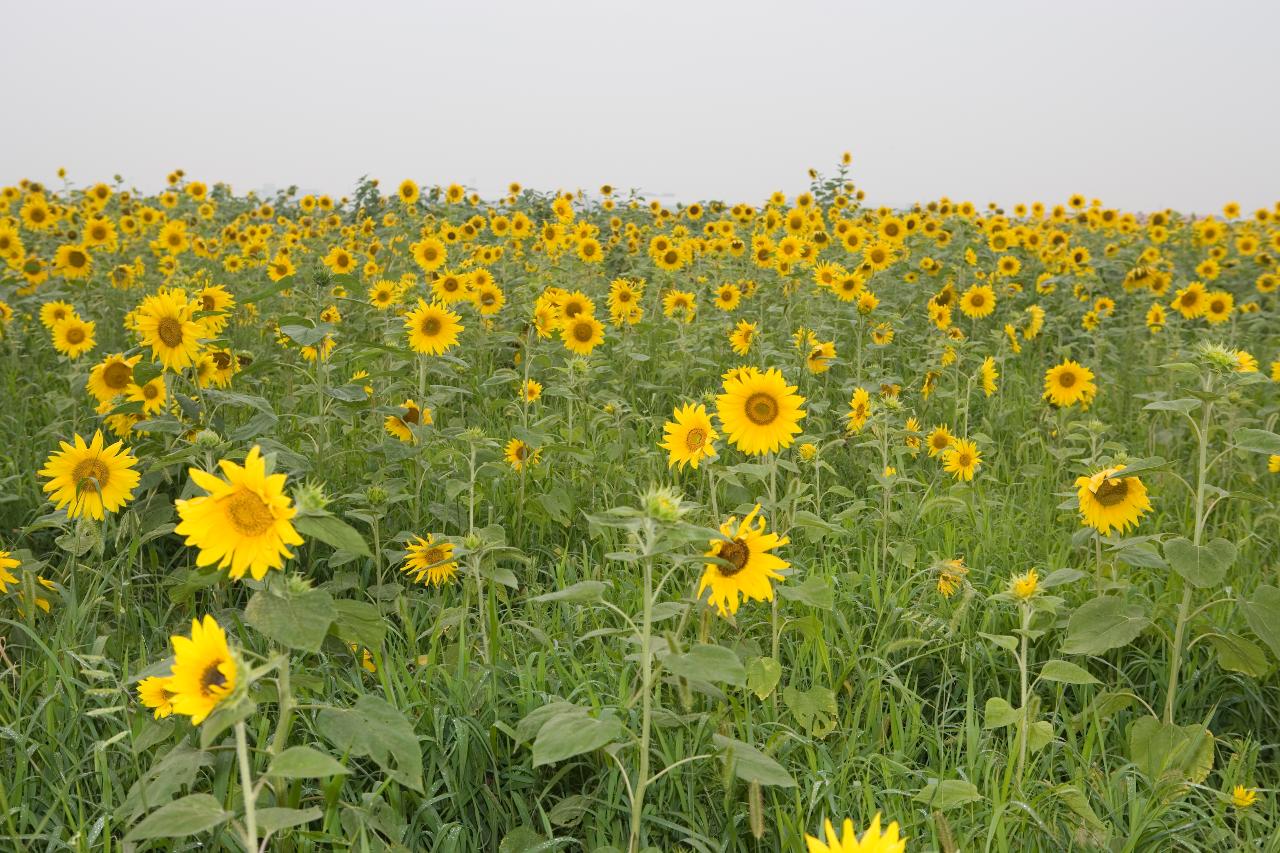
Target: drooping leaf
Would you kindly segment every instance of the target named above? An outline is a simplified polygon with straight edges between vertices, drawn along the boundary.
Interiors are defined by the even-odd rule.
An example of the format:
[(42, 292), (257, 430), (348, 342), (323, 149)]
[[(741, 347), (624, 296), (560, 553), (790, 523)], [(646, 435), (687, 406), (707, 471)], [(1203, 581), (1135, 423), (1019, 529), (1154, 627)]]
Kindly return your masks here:
[(1096, 655), (1130, 643), (1150, 625), (1150, 620), (1140, 605), (1128, 603), (1119, 596), (1103, 595), (1085, 602), (1071, 616), (1068, 623), (1066, 639), (1062, 647), (1063, 653)]
[(1000, 697), (989, 697), (985, 704), (983, 719), (983, 729), (996, 729), (1005, 727), (1018, 721), (1019, 713), (1008, 701)]
[(361, 696), (351, 709), (325, 708), (318, 713), (316, 723), (318, 731), (341, 752), (368, 757), (393, 780), (422, 794), (422, 752), (412, 726), (398, 710), (380, 697), (367, 694)]
[(773, 657), (755, 657), (746, 666), (746, 685), (761, 701), (773, 693), (782, 675), (782, 667)]
[(790, 774), (775, 760), (748, 743), (716, 733), (713, 737), (713, 742), (723, 753), (723, 758), (727, 764), (731, 765), (736, 778), (764, 786), (795, 787), (796, 783)]
[(1040, 678), (1049, 681), (1071, 684), (1096, 684), (1100, 681), (1082, 667), (1064, 660), (1053, 659), (1045, 662), (1040, 671)]
[(181, 838), (205, 831), (226, 822), (232, 815), (223, 809), (221, 803), (208, 793), (195, 793), (166, 804), (150, 814), (125, 835), (125, 841), (134, 842), (158, 838)]
[(331, 756), (313, 748), (305, 746), (296, 746), (286, 749), (272, 759), (266, 775), (289, 778), (321, 778), (347, 774), (351, 771)]
[(335, 516), (327, 515), (299, 515), (293, 519), (293, 523), (299, 534), (306, 538), (316, 539), (338, 549), (368, 557), (373, 555), (362, 535), (343, 520)]
[(599, 719), (574, 712), (568, 712), (553, 717), (540, 728), (533, 744), (533, 766), (537, 767), (557, 762), (592, 751), (621, 738), (623, 731), (621, 721), (611, 713), (603, 714)]
[(743, 687), (746, 683), (746, 669), (733, 651), (722, 646), (710, 644), (697, 644), (684, 653), (670, 656), (664, 659), (663, 666), (674, 675), (691, 680), (713, 683), (726, 683)]

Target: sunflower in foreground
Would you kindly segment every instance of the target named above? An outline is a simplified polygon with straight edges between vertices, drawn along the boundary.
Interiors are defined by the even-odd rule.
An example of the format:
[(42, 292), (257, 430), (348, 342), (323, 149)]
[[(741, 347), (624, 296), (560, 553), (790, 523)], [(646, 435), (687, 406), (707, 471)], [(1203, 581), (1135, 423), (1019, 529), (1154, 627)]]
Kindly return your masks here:
[(514, 470), (518, 472), (523, 471), (530, 466), (540, 462), (541, 448), (535, 449), (520, 439), (512, 438), (504, 448), (504, 457)]
[(400, 414), (388, 415), (384, 422), (384, 428), (387, 433), (406, 443), (416, 443), (417, 438), (413, 428), (422, 425), (429, 425), (434, 422), (430, 408), (422, 407), (410, 399), (403, 402)]
[(220, 467), (226, 480), (196, 468), (189, 469), (190, 478), (208, 495), (175, 502), (181, 521), (174, 532), (187, 537), (184, 544), (198, 548), (197, 565), (202, 567), (217, 563), (219, 569), (230, 567), (230, 577), (238, 580), (248, 571), (255, 580), (261, 580), (269, 569), (283, 569), (283, 559), (293, 556), (286, 546), (303, 544), (290, 520), (298, 513), (284, 490), (286, 474), (266, 474), (266, 464), (256, 445), (248, 452), (243, 467), (228, 460), (220, 461)]
[(138, 485), (140, 476), (134, 468), (138, 461), (119, 441), (106, 447), (101, 431), (97, 431), (88, 445), (80, 435), (74, 435), (74, 444), (60, 442), (61, 450), (51, 454), (39, 475), (50, 480), (43, 487), (60, 510), (65, 507), (69, 518), (77, 518), (86, 515), (101, 522), (105, 512), (115, 512), (132, 499), (133, 489)]
[(830, 820), (825, 821), (824, 828), (825, 842), (821, 839), (806, 834), (807, 853), (905, 853), (906, 838), (900, 835), (899, 824), (895, 821), (890, 823), (882, 832), (880, 824), (881, 816), (877, 813), (866, 830), (860, 838), (856, 835), (852, 821), (847, 818), (843, 823), (841, 835), (837, 834)]
[(700, 404), (689, 404), (674, 410), (673, 419), (664, 425), (665, 441), (658, 445), (669, 452), (668, 467), (679, 464), (682, 468), (687, 465), (697, 469), (700, 461), (715, 456), (714, 441), (719, 437), (704, 406)]
[(166, 370), (178, 371), (194, 365), (200, 348), (199, 341), (205, 332), (203, 326), (192, 319), (198, 304), (188, 300), (183, 289), (161, 291), (145, 298), (136, 313), (136, 328), (141, 337), (142, 344), (151, 348), (153, 361), (160, 361)]
[[(162, 687), (169, 693), (172, 712), (191, 717), (192, 725), (198, 725), (206, 719), (213, 710), (235, 690), (238, 676), (237, 664), (229, 649), (224, 631), (210, 615), (205, 615), (202, 622), (193, 619), (191, 637), (176, 635), (171, 637), (174, 653), (172, 673)], [(151, 694), (153, 699), (158, 697), (158, 692)]]
[(1093, 372), (1088, 368), (1074, 361), (1068, 359), (1046, 371), (1043, 397), (1055, 406), (1065, 408), (1080, 403), (1087, 408), (1097, 391)]
[(439, 355), (457, 344), (459, 334), (464, 328), (460, 322), (459, 315), (436, 304), (419, 299), (417, 308), (406, 315), (403, 321), (409, 337), (409, 345), (417, 353), (428, 355)]
[(724, 539), (713, 540), (704, 556), (718, 558), (726, 563), (706, 563), (697, 594), (700, 599), (709, 588), (708, 603), (714, 604), (722, 616), (736, 613), (742, 600), (772, 601), (774, 594), (772, 581), (784, 579), (780, 572), (791, 565), (770, 550), (789, 544), (789, 538), (766, 532), (766, 522), (758, 504), (740, 523), (735, 515), (719, 527)]
[(787, 385), (780, 371), (774, 368), (764, 372), (751, 368), (741, 371), (733, 377), (725, 380), (722, 394), (717, 397), (717, 414), (730, 442), (741, 451), (750, 455), (769, 453), (790, 446), (801, 431), (799, 423), (807, 414), (801, 407), (806, 400), (795, 392), (797, 387)]
[(401, 570), (412, 577), (415, 582), (431, 586), (438, 586), (453, 578), (457, 574), (458, 564), (453, 559), (454, 544), (448, 542), (438, 541), (429, 533), (425, 538), (418, 536), (410, 544)]
[(593, 349), (604, 341), (603, 326), (592, 314), (580, 313), (575, 317), (566, 321), (561, 329), (561, 334), (565, 347), (572, 352), (581, 355), (589, 355)]
[(947, 450), (942, 453), (944, 470), (955, 475), (956, 479), (970, 482), (982, 461), (981, 456), (975, 442), (967, 439), (955, 439)]
[(1125, 465), (1117, 465), (1092, 474), (1079, 477), (1076, 481), (1082, 523), (1095, 529), (1104, 536), (1113, 529), (1122, 532), (1136, 525), (1141, 516), (1152, 509), (1145, 486), (1137, 476), (1128, 477), (1116, 476), (1125, 469)]

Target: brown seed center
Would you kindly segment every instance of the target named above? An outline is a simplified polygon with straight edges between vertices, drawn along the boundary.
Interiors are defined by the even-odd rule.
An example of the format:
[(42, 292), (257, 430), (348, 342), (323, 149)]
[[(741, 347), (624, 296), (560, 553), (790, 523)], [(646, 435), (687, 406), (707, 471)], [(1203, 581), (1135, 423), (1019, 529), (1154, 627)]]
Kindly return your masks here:
[(184, 331), (182, 323), (178, 319), (171, 317), (164, 317), (157, 323), (157, 335), (166, 346), (177, 347), (184, 342)]
[(717, 556), (729, 563), (729, 566), (717, 564), (716, 568), (723, 577), (731, 577), (742, 571), (748, 563), (751, 554), (749, 546), (740, 539), (736, 539), (727, 543), (722, 543)]
[(758, 392), (751, 395), (745, 403), (745, 415), (756, 425), (765, 426), (777, 419), (779, 413), (778, 402), (773, 396), (762, 392)]
[(80, 461), (73, 470), (72, 477), (78, 491), (82, 489), (91, 489), (99, 493), (107, 486), (110, 476), (110, 470), (104, 462), (97, 458), (91, 458)]
[(229, 519), (240, 534), (247, 537), (254, 537), (262, 535), (274, 525), (275, 519), (269, 507), (258, 495), (242, 488), (227, 500), (226, 511)]

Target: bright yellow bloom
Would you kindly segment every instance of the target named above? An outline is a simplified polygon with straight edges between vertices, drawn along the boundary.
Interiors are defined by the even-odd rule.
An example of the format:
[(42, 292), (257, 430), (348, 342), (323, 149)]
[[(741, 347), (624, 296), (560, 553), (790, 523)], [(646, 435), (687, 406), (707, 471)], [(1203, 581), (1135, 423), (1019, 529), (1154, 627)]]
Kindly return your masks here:
[(751, 367), (732, 378), (724, 380), (723, 393), (717, 397), (717, 409), (720, 421), (729, 441), (741, 451), (750, 455), (759, 455), (790, 446), (801, 431), (799, 423), (807, 414), (801, 407), (806, 400), (795, 392), (795, 386), (789, 386), (776, 367), (764, 372)]
[(173, 672), (164, 685), (170, 696), (172, 712), (191, 717), (193, 725), (201, 724), (216, 707), (235, 691), (238, 678), (238, 668), (228, 646), (225, 633), (211, 615), (205, 615), (202, 621), (192, 620), (191, 637), (176, 635), (170, 637), (174, 652)]
[(791, 565), (770, 551), (789, 543), (789, 538), (766, 532), (766, 520), (760, 514), (759, 504), (739, 523), (736, 516), (730, 518), (719, 528), (725, 539), (712, 540), (705, 556), (718, 558), (728, 564), (706, 563), (697, 594), (700, 599), (709, 588), (708, 602), (715, 605), (722, 617), (736, 613), (742, 600), (771, 601), (774, 595), (772, 581), (784, 579), (780, 572)]
[(1141, 516), (1152, 509), (1144, 483), (1137, 477), (1116, 477), (1125, 469), (1125, 465), (1117, 465), (1092, 474), (1077, 478), (1079, 506), (1083, 524), (1094, 528), (1105, 536), (1113, 529), (1122, 532), (1136, 525)]
[(719, 437), (704, 406), (700, 404), (690, 404), (674, 410), (674, 421), (668, 421), (664, 426), (664, 442), (658, 445), (669, 452), (668, 467), (678, 464), (682, 467), (689, 465), (697, 469), (701, 460), (715, 456), (714, 442)]
[(897, 821), (889, 823), (882, 833), (881, 826), (881, 815), (877, 813), (860, 839), (856, 834), (851, 819), (846, 819), (843, 823), (841, 835), (837, 834), (830, 820), (824, 822), (825, 841), (814, 836), (806, 835), (807, 853), (905, 853), (906, 838), (901, 836)]
[(39, 475), (50, 480), (43, 488), (50, 493), (57, 509), (65, 508), (69, 517), (76, 518), (86, 514), (95, 520), (102, 521), (105, 512), (116, 512), (132, 499), (132, 491), (139, 483), (140, 475), (134, 468), (138, 461), (119, 441), (106, 447), (101, 431), (97, 431), (88, 446), (80, 435), (74, 435), (74, 444), (60, 442), (61, 450), (51, 454)]

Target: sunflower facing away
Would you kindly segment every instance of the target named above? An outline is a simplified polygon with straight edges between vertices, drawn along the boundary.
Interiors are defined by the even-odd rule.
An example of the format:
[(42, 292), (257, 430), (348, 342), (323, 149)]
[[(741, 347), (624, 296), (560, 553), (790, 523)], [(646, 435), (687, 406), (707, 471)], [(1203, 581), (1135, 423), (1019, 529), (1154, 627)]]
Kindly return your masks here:
[(1068, 359), (1046, 371), (1044, 383), (1044, 398), (1049, 400), (1054, 406), (1065, 408), (1081, 403), (1083, 407), (1087, 407), (1097, 392), (1097, 385), (1093, 382), (1094, 374), (1090, 369), (1074, 361)]
[(298, 512), (284, 491), (286, 474), (266, 474), (266, 464), (256, 445), (248, 452), (243, 467), (228, 460), (220, 461), (220, 467), (226, 480), (196, 468), (188, 469), (192, 480), (209, 494), (187, 500), (177, 500), (176, 505), (181, 521), (174, 531), (186, 537), (185, 544), (199, 549), (197, 564), (202, 567), (217, 563), (219, 569), (230, 567), (230, 577), (240, 579), (248, 570), (255, 580), (261, 580), (269, 569), (282, 569), (283, 559), (293, 556), (286, 546), (303, 543), (290, 521)]
[(697, 469), (701, 460), (715, 456), (714, 441), (719, 437), (704, 406), (700, 404), (689, 404), (674, 410), (673, 419), (664, 425), (665, 441), (658, 445), (669, 452), (668, 467), (679, 464), (682, 468), (687, 465)]
[(830, 820), (825, 821), (824, 828), (825, 841), (806, 834), (807, 853), (905, 853), (906, 838), (901, 836), (898, 823), (893, 821), (882, 831), (880, 826), (881, 816), (877, 813), (866, 830), (860, 838), (856, 835), (852, 821), (847, 818), (843, 823), (841, 835), (837, 834)]
[(1104, 536), (1113, 529), (1122, 532), (1137, 524), (1142, 515), (1151, 510), (1146, 488), (1138, 477), (1116, 477), (1125, 469), (1125, 465), (1117, 465), (1077, 479), (1079, 506), (1083, 524), (1094, 528)]
[(178, 371), (194, 365), (199, 349), (199, 339), (204, 333), (203, 327), (192, 319), (198, 304), (188, 301), (182, 289), (163, 291), (145, 298), (137, 311), (136, 328), (141, 336), (143, 344), (152, 350), (152, 361), (160, 361), (166, 370)]
[(132, 499), (132, 492), (139, 482), (139, 474), (134, 468), (138, 461), (119, 441), (105, 448), (102, 432), (97, 431), (88, 446), (80, 435), (74, 436), (74, 444), (60, 442), (61, 450), (51, 454), (39, 475), (48, 479), (43, 491), (50, 492), (57, 509), (66, 508), (69, 518), (77, 518), (86, 514), (95, 520), (102, 521), (105, 512), (115, 512)]
[(742, 600), (771, 601), (774, 596), (772, 581), (784, 579), (780, 572), (791, 565), (770, 550), (789, 544), (789, 538), (766, 532), (766, 519), (759, 515), (760, 509), (758, 503), (740, 523), (735, 515), (719, 527), (724, 539), (712, 540), (705, 556), (718, 558), (728, 564), (706, 563), (697, 594), (700, 599), (709, 588), (708, 603), (714, 604), (722, 616), (736, 613)]
[(795, 393), (795, 386), (788, 386), (780, 371), (775, 368), (762, 372), (754, 368), (749, 368), (724, 381), (723, 392), (717, 399), (717, 414), (730, 442), (741, 451), (750, 455), (769, 453), (790, 446), (801, 430), (798, 422), (807, 415), (801, 407), (805, 402), (803, 397)]
[(236, 662), (229, 649), (224, 631), (211, 616), (205, 615), (202, 622), (193, 619), (191, 637), (176, 635), (171, 637), (174, 653), (172, 673), (163, 686), (169, 694), (173, 712), (191, 717), (192, 725), (200, 725), (220, 702), (224, 701), (236, 688), (238, 672)]
[(428, 355), (439, 355), (458, 343), (458, 335), (464, 328), (461, 324), (459, 315), (434, 303), (430, 304), (419, 298), (417, 308), (405, 316), (404, 323), (409, 336), (409, 345), (417, 353)]
[(418, 536), (410, 544), (401, 570), (412, 577), (415, 582), (431, 586), (438, 586), (453, 578), (458, 572), (458, 563), (452, 560), (454, 548), (453, 543), (437, 541), (430, 533), (425, 538)]

